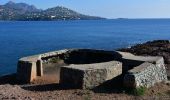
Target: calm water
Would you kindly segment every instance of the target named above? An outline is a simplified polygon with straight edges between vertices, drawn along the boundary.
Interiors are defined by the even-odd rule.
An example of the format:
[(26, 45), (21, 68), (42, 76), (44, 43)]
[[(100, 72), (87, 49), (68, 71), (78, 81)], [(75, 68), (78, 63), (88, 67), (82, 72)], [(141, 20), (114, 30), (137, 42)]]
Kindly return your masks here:
[(126, 19), (126, 20), (94, 20), (88, 21), (67, 21), (45, 22), (0, 22), (0, 75), (16, 72), (16, 65), (19, 58), (24, 56), (51, 51), (52, 50), (57, 50), (67, 48), (90, 48), (99, 49), (112, 50), (117, 48), (126, 47), (134, 44), (156, 39), (170, 39), (170, 19), (156, 19), (158, 20), (150, 19), (145, 19), (135, 20), (137, 19), (130, 20)]

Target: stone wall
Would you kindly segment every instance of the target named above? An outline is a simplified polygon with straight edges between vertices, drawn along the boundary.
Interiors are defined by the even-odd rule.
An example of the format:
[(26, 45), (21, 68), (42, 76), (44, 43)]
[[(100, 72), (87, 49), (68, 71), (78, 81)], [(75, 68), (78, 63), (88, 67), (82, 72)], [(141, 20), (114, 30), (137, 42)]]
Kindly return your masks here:
[(163, 60), (162, 62), (155, 64), (151, 64), (153, 63), (146, 62), (128, 71), (129, 72), (125, 75), (124, 80), (124, 84), (126, 87), (130, 87), (135, 88), (143, 86), (144, 87), (148, 87), (146, 88), (153, 86), (154, 86), (155, 83), (163, 82), (161, 81), (167, 80), (167, 76), (166, 71)]

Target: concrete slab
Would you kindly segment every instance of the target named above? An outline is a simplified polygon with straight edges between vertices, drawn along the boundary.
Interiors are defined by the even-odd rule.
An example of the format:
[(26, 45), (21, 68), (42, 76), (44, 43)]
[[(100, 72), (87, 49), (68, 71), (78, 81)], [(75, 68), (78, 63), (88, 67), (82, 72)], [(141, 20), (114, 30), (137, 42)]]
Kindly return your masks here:
[(84, 89), (91, 89), (102, 84), (103, 83), (116, 77), (122, 74), (122, 63), (117, 61), (111, 61), (109, 62), (100, 63), (92, 64), (83, 64), (77, 65), (71, 64), (73, 65), (65, 66), (61, 67), (60, 78), (60, 83), (63, 84), (67, 85)]

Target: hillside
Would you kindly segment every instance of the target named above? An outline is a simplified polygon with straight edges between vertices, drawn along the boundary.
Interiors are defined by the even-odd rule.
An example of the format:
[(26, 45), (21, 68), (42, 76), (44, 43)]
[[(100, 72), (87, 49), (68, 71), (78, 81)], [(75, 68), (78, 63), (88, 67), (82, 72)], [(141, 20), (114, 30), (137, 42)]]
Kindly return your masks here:
[(92, 16), (85, 15), (64, 7), (59, 6), (51, 8), (45, 9), (47, 10), (37, 9), (35, 6), (26, 4), (24, 3), (15, 3), (11, 1), (3, 5), (0, 5), (0, 20), (4, 20), (11, 21), (9, 20), (24, 21), (37, 21), (50, 20), (48, 21), (55, 20), (89, 20), (104, 19), (104, 18)]

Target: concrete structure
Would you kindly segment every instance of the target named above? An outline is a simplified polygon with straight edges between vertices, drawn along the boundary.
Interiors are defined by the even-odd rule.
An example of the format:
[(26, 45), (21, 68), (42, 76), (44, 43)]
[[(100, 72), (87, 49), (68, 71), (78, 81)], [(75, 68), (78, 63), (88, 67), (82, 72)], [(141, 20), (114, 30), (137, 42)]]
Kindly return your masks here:
[(122, 63), (117, 61), (112, 61), (108, 62), (91, 64), (85, 64), (77, 65), (73, 64), (68, 66), (65, 66), (61, 67), (61, 72), (60, 77), (61, 75), (60, 82), (62, 84), (70, 85), (74, 87), (86, 89), (91, 89), (102, 84), (103, 83), (116, 77), (122, 74)]
[(132, 60), (136, 60), (143, 63), (141, 63), (141, 64), (133, 68), (128, 70), (125, 75), (124, 78), (124, 86), (129, 87), (130, 87), (134, 88), (143, 86), (144, 87), (149, 87), (154, 86), (155, 83), (159, 83), (160, 82), (165, 81), (167, 80), (167, 76), (166, 71), (164, 64), (164, 60), (163, 57), (151, 57), (149, 56), (145, 57), (139, 56), (135, 56), (129, 53), (126, 53), (120, 52), (120, 55), (121, 53), (124, 59)]
[(62, 50), (51, 52), (46, 53), (32, 56), (21, 58), (18, 63), (17, 74), (17, 79), (24, 82), (30, 82), (35, 81), (37, 76), (43, 76), (44, 72), (46, 66), (44, 65), (47, 63), (51, 63), (58, 64), (54, 62), (56, 62), (61, 59), (66, 66), (62, 66), (61, 68), (60, 75), (60, 83), (77, 87), (85, 89), (91, 89), (95, 87), (100, 85), (109, 80), (111, 80), (120, 75), (124, 76), (123, 77), (122, 82), (123, 80), (124, 86), (129, 87), (135, 88), (140, 86), (144, 86), (148, 87), (152, 86), (156, 83), (166, 80), (167, 80), (166, 69), (165, 71), (164, 61), (162, 57), (151, 57), (135, 56), (129, 53), (122, 52), (116, 51), (92, 50), (90, 49), (68, 49), (70, 50), (65, 49), (67, 50)]
[(20, 59), (19, 59), (18, 63), (17, 72), (17, 79), (21, 81), (26, 82), (28, 83), (33, 81), (35, 80), (37, 76), (43, 76), (43, 63), (46, 62), (46, 58), (48, 59), (56, 56), (67, 52), (69, 50), (58, 50), (60, 51), (55, 51), (42, 54), (32, 56), (24, 57)]

